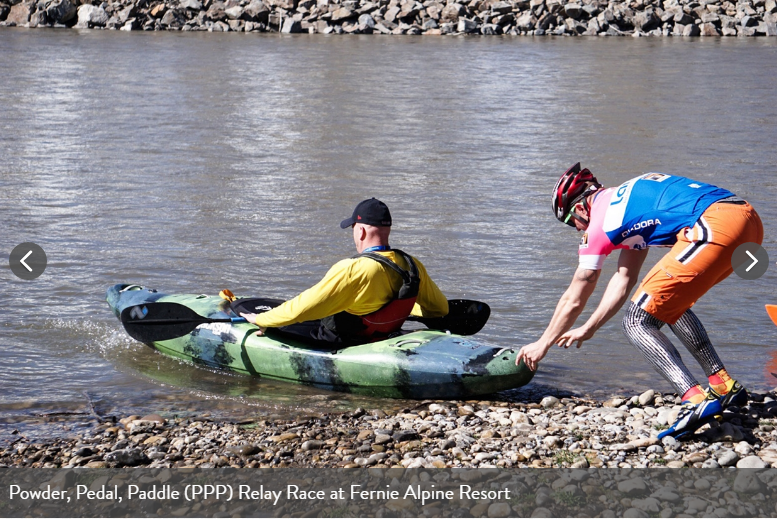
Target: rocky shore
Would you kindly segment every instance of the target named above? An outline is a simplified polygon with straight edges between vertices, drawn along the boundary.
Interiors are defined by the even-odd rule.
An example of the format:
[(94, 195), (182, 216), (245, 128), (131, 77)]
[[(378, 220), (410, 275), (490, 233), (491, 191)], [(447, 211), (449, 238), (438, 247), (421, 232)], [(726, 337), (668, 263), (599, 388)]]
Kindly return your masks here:
[(559, 398), (548, 396), (523, 403), (476, 401), (463, 402), (427, 401), (398, 412), (359, 409), (349, 413), (293, 420), (263, 420), (234, 423), (163, 417), (158, 415), (132, 416), (102, 424), (91, 433), (78, 438), (33, 442), (20, 435), (10, 446), (0, 450), (0, 467), (82, 467), (104, 468), (135, 466), (154, 468), (193, 467), (385, 467), (420, 468), (473, 467), (558, 467), (567, 468), (608, 467), (616, 468), (687, 467), (777, 468), (777, 393), (752, 394), (749, 406), (727, 409), (720, 420), (702, 428), (696, 436), (681, 442), (666, 437), (660, 442), (655, 436), (673, 422), (680, 408), (677, 396), (649, 391), (638, 395), (609, 398), (605, 403), (582, 397)]
[(777, 0), (459, 0), (284, 0), (0, 0), (0, 26), (73, 28), (82, 29), (212, 31), (347, 34), (501, 35), (672, 36), (777, 36)]

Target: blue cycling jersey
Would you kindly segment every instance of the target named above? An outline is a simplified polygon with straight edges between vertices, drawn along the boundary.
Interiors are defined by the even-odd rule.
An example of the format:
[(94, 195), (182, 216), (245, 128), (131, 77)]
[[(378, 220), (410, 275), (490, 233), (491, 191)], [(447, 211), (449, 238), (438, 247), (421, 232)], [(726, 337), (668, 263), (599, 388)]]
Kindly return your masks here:
[(657, 173), (649, 173), (630, 180), (615, 188), (604, 189), (597, 193), (591, 207), (590, 223), (579, 246), (580, 266), (589, 269), (600, 269), (606, 256), (616, 249), (627, 249), (640, 250), (650, 246), (672, 246), (677, 242), (677, 234), (685, 227), (692, 227), (708, 207), (717, 201), (734, 195), (730, 191), (708, 184), (683, 177)]
[(640, 234), (646, 246), (673, 245), (676, 241), (676, 235), (682, 228), (693, 226), (705, 210), (715, 202), (734, 195), (730, 191), (708, 184), (683, 177), (669, 175), (661, 173), (650, 173), (627, 181), (614, 190), (609, 201), (602, 228), (614, 245), (618, 245), (630, 238)]

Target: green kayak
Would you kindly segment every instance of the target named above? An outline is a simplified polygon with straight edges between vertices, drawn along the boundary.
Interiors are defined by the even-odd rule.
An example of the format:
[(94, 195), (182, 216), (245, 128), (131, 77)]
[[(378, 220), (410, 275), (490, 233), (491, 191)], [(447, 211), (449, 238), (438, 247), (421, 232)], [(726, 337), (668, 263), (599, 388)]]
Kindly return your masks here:
[[(531, 380), (533, 373), (523, 364), (515, 365), (515, 351), (471, 338), (433, 330), (416, 330), (382, 341), (333, 349), (331, 344), (325, 347), (271, 329), (263, 336), (257, 335), (258, 327), (244, 322), (207, 322), (198, 325), (192, 324), (188, 333), (163, 340), (143, 340), (162, 353), (210, 367), (337, 391), (380, 397), (423, 399), (465, 398), (523, 386)], [(126, 308), (157, 303), (172, 303), (186, 307), (194, 314), (207, 318), (227, 321), (235, 316), (228, 302), (218, 296), (198, 295), (168, 295), (136, 285), (119, 284), (107, 289), (107, 303), (118, 318)]]

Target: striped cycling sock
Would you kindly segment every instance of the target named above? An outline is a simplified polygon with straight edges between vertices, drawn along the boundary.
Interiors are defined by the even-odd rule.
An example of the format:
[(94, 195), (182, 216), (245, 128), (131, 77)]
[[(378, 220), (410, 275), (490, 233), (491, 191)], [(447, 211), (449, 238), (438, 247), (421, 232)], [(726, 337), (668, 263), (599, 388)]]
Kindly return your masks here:
[(670, 340), (660, 329), (666, 324), (631, 302), (624, 316), (622, 323), (623, 331), (631, 343), (675, 389), (678, 394), (683, 395), (699, 383), (684, 364), (678, 352)]
[(724, 367), (713, 346), (703, 325), (694, 313), (689, 308), (678, 320), (675, 324), (669, 325), (672, 330), (701, 366), (708, 377), (720, 371)]

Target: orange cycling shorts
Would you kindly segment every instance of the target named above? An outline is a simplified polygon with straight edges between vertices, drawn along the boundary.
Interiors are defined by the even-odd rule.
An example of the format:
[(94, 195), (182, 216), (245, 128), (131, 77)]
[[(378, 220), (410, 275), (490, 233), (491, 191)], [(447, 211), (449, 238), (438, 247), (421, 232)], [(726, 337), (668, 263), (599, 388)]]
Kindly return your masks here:
[(731, 262), (733, 253), (739, 245), (749, 242), (762, 243), (764, 234), (761, 219), (750, 204), (718, 202), (708, 207), (693, 227), (687, 227), (678, 232), (676, 244), (646, 275), (632, 300), (638, 306), (663, 322), (673, 324), (706, 292), (733, 272)]

